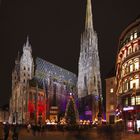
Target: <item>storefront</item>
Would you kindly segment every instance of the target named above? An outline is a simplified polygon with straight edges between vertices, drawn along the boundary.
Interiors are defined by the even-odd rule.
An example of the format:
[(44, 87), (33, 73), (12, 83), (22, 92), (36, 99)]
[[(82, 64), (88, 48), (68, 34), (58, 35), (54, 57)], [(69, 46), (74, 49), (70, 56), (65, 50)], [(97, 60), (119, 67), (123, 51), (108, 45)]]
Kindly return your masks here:
[(140, 132), (140, 110), (138, 106), (137, 105), (136, 110), (134, 106), (130, 106), (128, 107), (124, 107), (123, 110), (123, 118), (125, 123), (125, 127), (126, 131), (133, 132)]

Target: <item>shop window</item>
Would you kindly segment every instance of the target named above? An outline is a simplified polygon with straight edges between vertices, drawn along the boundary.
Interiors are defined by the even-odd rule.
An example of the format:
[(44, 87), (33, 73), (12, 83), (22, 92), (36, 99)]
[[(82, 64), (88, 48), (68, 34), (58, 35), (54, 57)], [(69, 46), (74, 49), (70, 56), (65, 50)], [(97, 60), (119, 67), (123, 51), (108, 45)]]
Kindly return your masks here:
[(140, 105), (140, 96), (136, 96), (136, 104), (139, 105)]
[(135, 97), (131, 97), (131, 105), (135, 105)]
[(126, 106), (128, 106), (128, 98), (126, 98), (124, 104)]

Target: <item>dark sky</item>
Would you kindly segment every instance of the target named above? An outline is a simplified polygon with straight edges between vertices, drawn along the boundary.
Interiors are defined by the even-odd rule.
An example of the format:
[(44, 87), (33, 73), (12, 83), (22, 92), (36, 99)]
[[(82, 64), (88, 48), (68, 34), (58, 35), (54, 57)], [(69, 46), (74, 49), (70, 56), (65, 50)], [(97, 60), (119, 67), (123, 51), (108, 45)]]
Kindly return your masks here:
[[(0, 62), (1, 66), (0, 67), (0, 104), (4, 104), (8, 101), (11, 94), (11, 76), (12, 70), (14, 66), (14, 62), (17, 55), (18, 50), (22, 53), (22, 47), (26, 40), (26, 36), (29, 35), (30, 41), (32, 46), (34, 59), (37, 55), (38, 56), (44, 59), (62, 67), (75, 73), (77, 73), (78, 69), (78, 61), (80, 46), (80, 34), (83, 32), (84, 28), (85, 12), (86, 0), (0, 0)], [(93, 20), (94, 28), (98, 35), (100, 60), (102, 79), (104, 86), (104, 79), (114, 64), (117, 50), (118, 39), (120, 34), (127, 25), (137, 17), (140, 13), (140, 0), (92, 0), (93, 4)]]

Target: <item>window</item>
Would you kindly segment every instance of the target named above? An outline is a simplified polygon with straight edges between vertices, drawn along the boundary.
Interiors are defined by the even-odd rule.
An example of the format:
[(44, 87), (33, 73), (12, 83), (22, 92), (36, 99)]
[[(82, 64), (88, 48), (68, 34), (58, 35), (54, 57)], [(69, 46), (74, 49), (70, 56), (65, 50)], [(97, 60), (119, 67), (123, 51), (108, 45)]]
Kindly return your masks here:
[(24, 74), (24, 78), (26, 76), (25, 72)]
[(136, 104), (139, 105), (140, 105), (140, 96), (136, 96)]
[(133, 35), (131, 33), (130, 40), (133, 40)]
[(134, 33), (134, 38), (137, 38), (137, 32)]
[(139, 79), (137, 78), (135, 78), (131, 80), (130, 83), (130, 89), (134, 89), (133, 88), (134, 83), (136, 85), (136, 89), (140, 88), (139, 87)]
[(139, 43), (135, 43), (133, 46), (133, 52), (135, 52), (139, 49), (138, 44)]
[(126, 75), (125, 74), (125, 69), (123, 65), (122, 67), (122, 76)]
[(111, 88), (110, 91), (110, 93), (113, 93), (113, 88)]
[(25, 70), (26, 70), (25, 66), (24, 69)]
[(125, 49), (124, 54), (124, 58), (126, 58), (126, 54), (127, 52)]
[(124, 92), (128, 90), (128, 82), (126, 78), (123, 85), (123, 88)]
[(130, 67), (130, 72), (133, 72), (133, 64), (131, 62)]
[(131, 97), (131, 105), (135, 105), (135, 97)]
[(134, 67), (135, 65), (135, 70), (138, 70), (139, 68), (139, 59), (135, 59), (134, 62), (135, 60)]
[(24, 78), (23, 83), (25, 83), (25, 79)]
[(114, 110), (114, 105), (110, 105), (110, 110)]
[(28, 66), (28, 71), (30, 71), (30, 68)]
[(125, 103), (125, 106), (128, 106), (128, 98), (126, 98), (125, 101), (124, 105)]
[(131, 54), (132, 53), (132, 49), (131, 45), (128, 49), (128, 54)]

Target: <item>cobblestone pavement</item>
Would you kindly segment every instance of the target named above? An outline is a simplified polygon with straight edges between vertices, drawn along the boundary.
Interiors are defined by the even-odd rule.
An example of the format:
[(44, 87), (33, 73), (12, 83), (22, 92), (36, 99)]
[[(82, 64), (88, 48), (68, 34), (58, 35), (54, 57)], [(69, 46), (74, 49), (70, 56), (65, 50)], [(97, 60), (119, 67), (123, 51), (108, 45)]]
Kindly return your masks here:
[[(140, 140), (140, 134), (127, 133), (119, 132), (103, 131), (102, 132), (96, 128), (92, 129), (84, 131), (49, 131), (39, 132), (34, 136), (31, 130), (29, 133), (26, 129), (21, 129), (19, 135), (19, 140), (51, 140)], [(8, 140), (12, 140), (12, 132), (10, 131)]]

